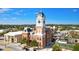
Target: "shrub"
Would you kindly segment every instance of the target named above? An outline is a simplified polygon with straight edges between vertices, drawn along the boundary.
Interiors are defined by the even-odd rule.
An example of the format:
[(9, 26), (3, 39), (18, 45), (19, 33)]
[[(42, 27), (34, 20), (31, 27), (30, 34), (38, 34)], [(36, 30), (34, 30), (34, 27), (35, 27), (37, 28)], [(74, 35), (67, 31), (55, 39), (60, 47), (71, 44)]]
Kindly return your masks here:
[(73, 47), (73, 51), (79, 51), (79, 43), (76, 43)]
[(62, 49), (59, 44), (54, 44), (52, 48), (53, 51), (62, 51)]
[(38, 46), (38, 42), (36, 40), (32, 40), (34, 41), (31, 41), (30, 46), (33, 47), (34, 47)]

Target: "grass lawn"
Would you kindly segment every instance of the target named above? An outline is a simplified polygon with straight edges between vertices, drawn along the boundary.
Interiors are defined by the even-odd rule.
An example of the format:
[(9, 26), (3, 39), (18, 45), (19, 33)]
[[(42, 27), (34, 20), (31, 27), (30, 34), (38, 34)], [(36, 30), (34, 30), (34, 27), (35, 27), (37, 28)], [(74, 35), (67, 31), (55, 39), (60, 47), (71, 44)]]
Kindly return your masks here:
[(73, 49), (73, 45), (75, 44), (62, 44), (58, 43), (61, 47), (65, 49), (72, 50)]

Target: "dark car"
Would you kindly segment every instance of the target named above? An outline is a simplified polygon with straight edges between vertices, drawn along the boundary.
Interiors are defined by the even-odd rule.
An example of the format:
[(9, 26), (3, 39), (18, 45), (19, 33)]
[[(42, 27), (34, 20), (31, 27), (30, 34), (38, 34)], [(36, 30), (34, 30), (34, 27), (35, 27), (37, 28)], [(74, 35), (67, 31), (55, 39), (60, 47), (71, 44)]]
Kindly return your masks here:
[(27, 51), (28, 51), (30, 50), (26, 47), (22, 48)]
[(0, 48), (0, 52), (1, 51), (4, 49)]
[(24, 49), (27, 51), (29, 51), (29, 49), (27, 48)]
[(36, 51), (36, 48), (34, 48), (33, 51)]

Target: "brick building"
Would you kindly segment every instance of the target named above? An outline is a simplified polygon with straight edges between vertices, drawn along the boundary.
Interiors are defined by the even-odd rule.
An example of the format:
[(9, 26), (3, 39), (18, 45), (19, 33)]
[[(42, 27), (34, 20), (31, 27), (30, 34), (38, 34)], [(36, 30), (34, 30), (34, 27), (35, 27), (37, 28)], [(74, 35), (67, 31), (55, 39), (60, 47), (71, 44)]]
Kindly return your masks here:
[(50, 28), (46, 26), (45, 25), (45, 21), (46, 17), (43, 12), (38, 12), (36, 15), (36, 23), (35, 30), (29, 31), (26, 29), (24, 29), (24, 33), (22, 34), (24, 38), (25, 37), (27, 39), (32, 40), (36, 40), (38, 43), (39, 48), (43, 48), (47, 45), (51, 43), (52, 39), (53, 32), (52, 32), (51, 28)]

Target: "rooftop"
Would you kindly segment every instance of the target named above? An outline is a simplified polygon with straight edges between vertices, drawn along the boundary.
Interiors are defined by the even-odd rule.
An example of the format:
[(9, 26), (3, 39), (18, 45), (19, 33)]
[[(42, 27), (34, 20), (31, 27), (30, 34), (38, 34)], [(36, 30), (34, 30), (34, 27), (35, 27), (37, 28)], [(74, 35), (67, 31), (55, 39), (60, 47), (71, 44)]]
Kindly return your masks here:
[(19, 31), (15, 32), (10, 32), (3, 35), (13, 36), (20, 35), (24, 32), (22, 31)]

